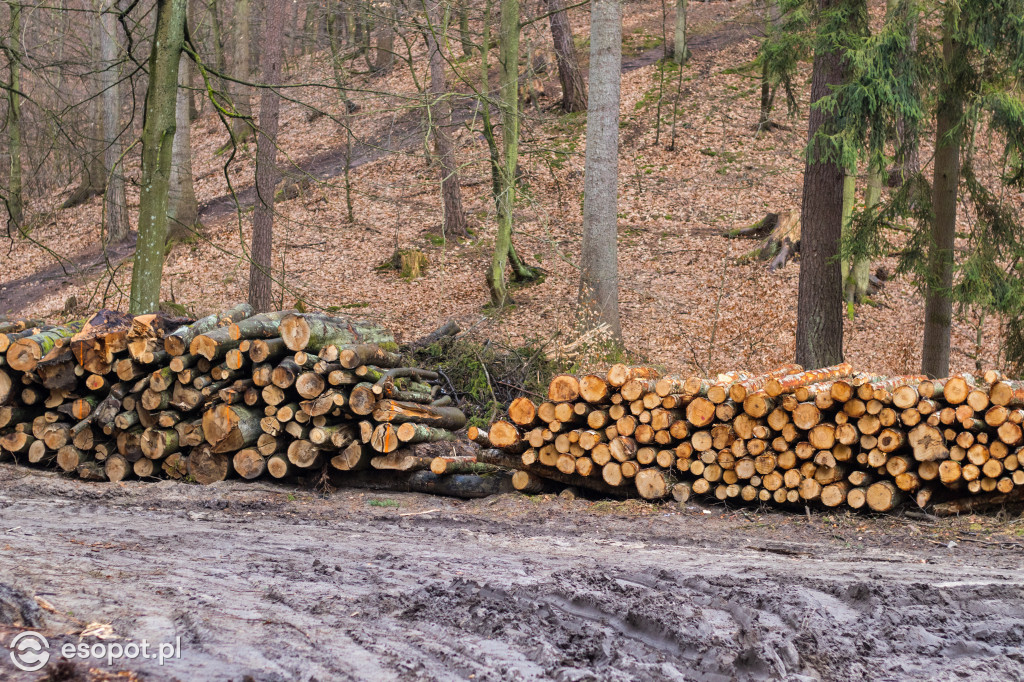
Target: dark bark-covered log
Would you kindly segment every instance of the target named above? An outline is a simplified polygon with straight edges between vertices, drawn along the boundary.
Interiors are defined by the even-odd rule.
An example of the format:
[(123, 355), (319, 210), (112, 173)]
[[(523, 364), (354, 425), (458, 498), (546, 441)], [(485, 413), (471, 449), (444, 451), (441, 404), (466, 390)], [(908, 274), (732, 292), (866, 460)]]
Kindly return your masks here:
[(249, 354), (250, 360), (254, 363), (262, 363), (270, 361), (285, 355), (288, 351), (283, 339), (279, 337), (275, 337), (267, 339), (254, 339), (250, 345)]
[(430, 346), (443, 338), (450, 336), (454, 336), (460, 333), (461, 329), (455, 320), (447, 320), (441, 327), (427, 335), (409, 343), (405, 346), (408, 350), (413, 351)]
[(939, 503), (933, 505), (931, 511), (935, 516), (950, 516), (1000, 508), (1006, 505), (1018, 505), (1024, 502), (1024, 487), (1017, 486), (1007, 493), (991, 493), (961, 498)]
[(411, 489), (417, 492), (468, 499), (479, 498), (512, 491), (511, 476), (508, 472), (484, 476), (459, 474), (439, 476), (429, 471), (418, 471), (409, 478), (409, 485)]

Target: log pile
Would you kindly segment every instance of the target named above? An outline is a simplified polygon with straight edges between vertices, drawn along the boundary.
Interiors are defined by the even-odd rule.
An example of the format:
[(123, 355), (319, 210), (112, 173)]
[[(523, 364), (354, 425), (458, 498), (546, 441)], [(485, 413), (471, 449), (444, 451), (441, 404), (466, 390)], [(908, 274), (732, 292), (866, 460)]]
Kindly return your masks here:
[[(428, 447), (454, 440), (453, 432), (464, 427), (467, 418), (441, 390), (436, 372), (407, 366), (389, 332), (372, 324), (331, 316), (284, 311), (256, 314), (246, 303), (196, 321), (176, 319), (160, 314), (134, 317), (105, 309), (89, 319), (58, 326), (40, 326), (36, 321), (0, 322), (0, 459), (60, 468), (89, 480), (119, 481), (131, 477), (186, 478), (205, 484), (231, 477), (280, 479), (305, 473), (374, 471), (421, 472), (419, 477), (392, 475), (409, 485), (439, 489), (464, 485), (427, 472), (435, 455), (453, 448)], [(455, 466), (443, 475), (468, 473)]]
[(743, 502), (854, 508), (885, 512), (909, 501), (923, 508), (939, 503), (956, 508), (958, 499), (993, 494), (995, 499), (1023, 499), (1024, 493), (1024, 381), (1011, 381), (990, 370), (982, 378), (964, 374), (932, 381), (922, 376), (881, 377), (859, 372), (847, 364), (807, 371), (793, 364), (759, 376), (734, 371), (712, 379), (660, 375), (651, 368), (615, 365), (604, 375), (558, 376), (549, 383), (548, 400), (539, 404), (525, 397), (510, 403), (507, 419), (497, 421), (485, 432), (470, 427), (470, 438), (494, 451), (491, 461), (520, 470), (512, 480), (517, 489), (536, 493), (553, 481), (612, 495), (685, 501), (693, 494)]

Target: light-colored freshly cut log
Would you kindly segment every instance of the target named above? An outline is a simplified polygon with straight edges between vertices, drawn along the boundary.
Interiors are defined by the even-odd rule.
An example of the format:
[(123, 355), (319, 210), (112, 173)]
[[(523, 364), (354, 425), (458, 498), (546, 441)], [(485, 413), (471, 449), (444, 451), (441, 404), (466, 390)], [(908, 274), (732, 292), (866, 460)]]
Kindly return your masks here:
[(667, 496), (671, 491), (673, 482), (669, 477), (668, 473), (658, 468), (646, 468), (637, 472), (634, 478), (634, 482), (638, 492), (642, 498), (649, 500), (661, 499)]
[(706, 398), (699, 397), (692, 400), (686, 408), (686, 418), (692, 425), (698, 428), (703, 428), (711, 424), (715, 417), (715, 404)]
[(533, 401), (526, 397), (522, 396), (515, 399), (510, 403), (508, 410), (508, 414), (512, 423), (524, 428), (532, 426), (535, 422), (537, 418), (537, 409)]
[(580, 396), (580, 385), (578, 380), (574, 377), (570, 375), (558, 375), (549, 382), (548, 399), (554, 403), (575, 401)]
[(885, 480), (874, 483), (868, 487), (866, 494), (866, 502), (870, 509), (877, 512), (888, 512), (900, 505), (903, 499), (903, 495), (893, 482)]
[(261, 415), (250, 408), (238, 405), (221, 405), (215, 406), (204, 412), (202, 420), (204, 437), (214, 453), (222, 453), (233, 452), (255, 443), (262, 432), (260, 425)]
[(316, 446), (307, 440), (294, 440), (288, 445), (287, 452), (287, 458), (293, 465), (301, 469), (308, 469), (317, 468), (323, 464), (323, 456), (321, 450)]
[(413, 471), (429, 469), (433, 457), (425, 457), (414, 454), (410, 449), (401, 449), (388, 454), (371, 458), (371, 466), (375, 469), (381, 470), (404, 471)]
[(597, 405), (607, 402), (610, 395), (609, 387), (607, 381), (602, 377), (595, 375), (584, 375), (579, 381), (579, 394), (581, 398), (589, 403)]
[(779, 378), (772, 378), (765, 383), (764, 389), (767, 395), (773, 397), (794, 392), (797, 388), (807, 386), (832, 379), (837, 379), (852, 376), (854, 367), (848, 363), (841, 363), (834, 366), (825, 368), (800, 372)]
[(210, 315), (200, 319), (190, 325), (180, 327), (164, 337), (164, 348), (172, 356), (180, 356), (186, 352), (193, 338), (198, 335), (219, 327), (254, 315), (255, 311), (248, 303), (241, 303), (226, 311)]
[(609, 370), (606, 376), (607, 383), (614, 388), (620, 388), (633, 379), (658, 379), (659, 373), (655, 369), (648, 367), (632, 367), (622, 364), (615, 364)]
[(946, 446), (944, 437), (941, 430), (922, 422), (908, 433), (908, 442), (913, 451), (914, 457), (918, 462), (929, 461), (939, 461), (949, 457), (949, 451)]
[[(374, 421), (398, 424), (409, 422), (417, 422), (454, 431), (462, 428), (466, 422), (466, 416), (456, 407), (437, 407), (391, 400), (380, 400), (377, 404), (372, 414)], [(491, 432), (492, 442), (494, 435), (492, 426)]]
[(367, 449), (359, 441), (353, 441), (341, 449), (338, 454), (333, 456), (330, 461), (331, 466), (336, 469), (342, 471), (354, 471), (369, 468), (371, 457)]
[(86, 322), (78, 321), (21, 338), (14, 342), (6, 352), (6, 362), (14, 371), (27, 372), (35, 369), (40, 360), (60, 342), (73, 336), (81, 330)]
[(267, 470), (266, 459), (258, 450), (251, 448), (245, 448), (235, 453), (232, 459), (232, 464), (235, 471), (244, 479), (251, 480), (259, 477)]
[(300, 314), (289, 314), (281, 320), (279, 329), (280, 335), (289, 349), (295, 351), (306, 350), (310, 352), (316, 352), (327, 346), (333, 345), (338, 347), (368, 343), (380, 344), (385, 349), (395, 341), (390, 333), (375, 326), (370, 323), (322, 315)]

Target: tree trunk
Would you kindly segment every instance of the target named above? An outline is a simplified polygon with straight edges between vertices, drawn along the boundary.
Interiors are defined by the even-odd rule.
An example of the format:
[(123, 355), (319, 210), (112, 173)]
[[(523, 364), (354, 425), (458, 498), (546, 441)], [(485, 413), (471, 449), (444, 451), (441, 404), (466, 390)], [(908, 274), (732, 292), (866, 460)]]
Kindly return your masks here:
[(466, 57), (474, 56), (475, 48), (470, 30), (469, 21), (469, 11), (468, 0), (458, 0), (457, 6), (459, 25), (459, 32), (463, 55)]
[[(841, 236), (844, 171), (833, 153), (829, 155), (816, 135), (823, 126), (826, 133), (831, 125), (832, 116), (813, 105), (844, 80), (846, 71), (839, 49), (824, 52), (819, 50), (814, 55), (811, 96), (812, 106), (809, 118), (808, 156), (805, 168), (801, 217), (802, 229), (796, 349), (796, 362), (806, 367), (823, 367), (840, 363), (843, 357), (842, 280), (837, 254)], [(841, 0), (818, 0), (819, 9), (823, 11), (834, 8)]]
[(442, 49), (435, 36), (443, 33), (440, 4), (432, 0), (428, 6), (429, 28), (424, 32), (429, 57), (430, 77), (428, 109), (441, 178), (441, 186), (443, 202), (443, 233), (445, 237), (464, 237), (467, 232), (467, 223), (462, 203), (457, 160), (450, 130), (452, 123), (452, 107), (447, 95)]
[[(234, 8), (233, 25), (234, 29), (233, 42), (232, 75), (236, 80), (248, 81), (251, 74), (250, 35), (250, 0), (236, 0)], [(252, 112), (249, 86), (233, 82), (229, 84), (228, 90), (237, 118), (232, 119), (231, 135), (236, 144), (248, 138), (253, 132)]]
[(618, 138), (620, 95), (621, 56), (621, 6), (618, 0), (593, 0), (592, 5), (590, 71), (591, 90), (588, 104), (581, 259), (581, 277), (578, 298), (582, 324), (590, 330), (604, 323), (615, 342), (621, 343), (618, 294), (617, 235)]
[(673, 60), (678, 64), (682, 65), (689, 59), (689, 52), (686, 41), (687, 17), (688, 0), (676, 0), (676, 9), (673, 52)]
[(562, 91), (562, 109), (567, 113), (587, 110), (588, 105), (586, 88), (577, 56), (570, 24), (564, 6), (563, 0), (547, 0), (550, 27)]
[(100, 24), (100, 46), (103, 65), (100, 77), (102, 88), (102, 119), (104, 151), (104, 165), (107, 176), (104, 212), (104, 234), (106, 243), (116, 244), (124, 241), (129, 237), (130, 227), (126, 201), (122, 159), (123, 147), (121, 139), (121, 125), (120, 71), (117, 52), (121, 43), (116, 13), (118, 0), (113, 0), (101, 17)]
[(168, 190), (171, 171), (172, 151), (175, 128), (175, 110), (179, 60), (184, 36), (186, 0), (158, 0), (156, 25), (149, 63), (149, 83), (146, 95), (145, 115), (142, 138), (142, 162), (138, 238), (132, 276), (129, 312), (136, 315), (154, 312), (158, 309), (167, 227)]
[[(276, 152), (280, 102), (278, 94), (270, 87), (262, 89), (260, 107), (260, 126), (257, 138), (256, 199), (254, 211), (248, 298), (250, 304), (258, 313), (271, 310), (271, 265), (275, 191), (279, 175), (276, 163)], [(282, 58), (283, 0), (268, 0), (265, 26), (263, 64), (263, 80), (266, 85), (273, 86), (279, 84)]]
[[(496, 147), (491, 140), (492, 170), (498, 225), (492, 262), (487, 274), (487, 281), (491, 296), (491, 304), (499, 308), (514, 302), (508, 294), (505, 272), (512, 246), (513, 211), (515, 202), (515, 175), (518, 157), (519, 126), (518, 65), (519, 59), (520, 9), (519, 0), (501, 0), (500, 15), (499, 65), (500, 71), (499, 105), (502, 123), (502, 155), (496, 159)], [(484, 91), (488, 92), (486, 59), (483, 59)], [(485, 34), (484, 48), (486, 52), (489, 36)]]
[(954, 246), (960, 166), (961, 123), (963, 104), (958, 91), (960, 84), (954, 72), (963, 58), (961, 47), (953, 40), (954, 18), (948, 14), (945, 20), (943, 46), (943, 76), (939, 86), (937, 110), (933, 192), (934, 221), (931, 227), (931, 241), (929, 248), (924, 330), (921, 373), (931, 377), (943, 377), (948, 374), (950, 350), (950, 330), (952, 314), (951, 290), (953, 278)]
[(351, 166), (352, 135), (351, 130), (351, 112), (355, 107), (347, 98), (345, 94), (345, 85), (347, 80), (342, 61), (341, 50), (341, 37), (338, 30), (340, 24), (337, 17), (344, 17), (340, 9), (336, 11), (329, 10), (327, 15), (326, 24), (328, 34), (333, 76), (343, 105), (341, 116), (341, 124), (344, 128), (346, 140), (345, 150), (344, 183), (348, 223), (354, 222), (354, 214), (350, 174)]
[(10, 42), (5, 51), (9, 62), (10, 80), (10, 88), (8, 92), (8, 110), (7, 121), (10, 163), (7, 197), (6, 201), (9, 217), (8, 233), (13, 226), (24, 236), (28, 231), (24, 223), (24, 206), (22, 173), (21, 108), (20, 53), (15, 46), (21, 35), (21, 17), (22, 5), (10, 2)]
[(198, 218), (198, 205), (194, 189), (190, 126), (190, 104), (192, 97), (189, 87), (191, 66), (189, 59), (183, 52), (179, 61), (178, 86), (175, 111), (176, 127), (172, 151), (172, 156), (168, 195), (168, 228), (167, 241), (174, 242), (187, 241), (195, 237), (201, 227)]

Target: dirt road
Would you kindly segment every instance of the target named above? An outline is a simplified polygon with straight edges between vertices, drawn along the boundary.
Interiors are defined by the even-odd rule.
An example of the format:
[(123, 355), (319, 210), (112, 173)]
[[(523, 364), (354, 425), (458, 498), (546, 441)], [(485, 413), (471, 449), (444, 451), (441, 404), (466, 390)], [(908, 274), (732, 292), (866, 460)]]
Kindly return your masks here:
[[(325, 498), (302, 489), (238, 482), (205, 487), (176, 483), (90, 484), (0, 464), (0, 582), (46, 600), (58, 613), (42, 613), (53, 651), (91, 622), (107, 623), (121, 639), (181, 643), (181, 659), (123, 662), (147, 680), (457, 680), (1024, 680), (1024, 575), (1018, 521), (911, 519), (745, 512), (714, 507), (575, 501), (508, 495), (468, 502), (411, 494), (384, 494), (342, 489)], [(0, 680), (36, 680), (41, 673), (17, 673), (3, 650)], [(7, 644), (18, 629), (0, 627), (0, 640)]]

